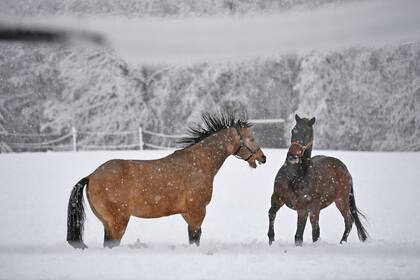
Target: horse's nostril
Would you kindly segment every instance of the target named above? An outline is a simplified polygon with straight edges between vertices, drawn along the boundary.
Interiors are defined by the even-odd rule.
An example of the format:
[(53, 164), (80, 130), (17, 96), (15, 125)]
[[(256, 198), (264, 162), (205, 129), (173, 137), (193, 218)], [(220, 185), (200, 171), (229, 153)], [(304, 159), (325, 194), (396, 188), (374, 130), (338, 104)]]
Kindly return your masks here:
[(266, 157), (264, 154), (262, 157), (262, 163), (265, 163), (266, 161)]

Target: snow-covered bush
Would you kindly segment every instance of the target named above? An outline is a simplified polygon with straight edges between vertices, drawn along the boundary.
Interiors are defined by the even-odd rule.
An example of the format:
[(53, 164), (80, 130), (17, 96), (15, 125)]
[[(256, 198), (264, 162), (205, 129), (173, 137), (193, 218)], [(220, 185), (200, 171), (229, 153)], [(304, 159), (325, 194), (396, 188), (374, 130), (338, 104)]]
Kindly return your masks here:
[(295, 86), (295, 90), (299, 92), (300, 103), (297, 111), (304, 115), (316, 116), (318, 120), (316, 124), (316, 146), (319, 148), (371, 150), (419, 150), (420, 124), (420, 49), (418, 44), (409, 44), (404, 46), (375, 49), (352, 49), (323, 53), (312, 53), (303, 59), (298, 82)]
[[(359, 150), (420, 150), (420, 44), (409, 44), (395, 47), (377, 48), (354, 48), (325, 52), (313, 52), (299, 55), (291, 54), (269, 58), (238, 61), (192, 64), (188, 66), (159, 66), (141, 65), (137, 67), (129, 66), (110, 49), (78, 50), (40, 45), (34, 46), (15, 44), (4, 44), (0, 49), (0, 131), (61, 134), (69, 133), (72, 127), (77, 127), (81, 145), (109, 145), (128, 144), (133, 142), (133, 134), (103, 138), (85, 132), (123, 133), (127, 131), (137, 131), (139, 126), (145, 129), (170, 134), (184, 134), (187, 126), (198, 121), (201, 113), (223, 108), (246, 114), (251, 118), (282, 118), (287, 120), (285, 127), (266, 127), (260, 130), (256, 138), (267, 146), (284, 146), (288, 143), (294, 114), (317, 117), (315, 136), (316, 148)], [(157, 145), (173, 145), (175, 141), (144, 136)], [(2, 136), (2, 151), (10, 151), (10, 143), (17, 139)]]

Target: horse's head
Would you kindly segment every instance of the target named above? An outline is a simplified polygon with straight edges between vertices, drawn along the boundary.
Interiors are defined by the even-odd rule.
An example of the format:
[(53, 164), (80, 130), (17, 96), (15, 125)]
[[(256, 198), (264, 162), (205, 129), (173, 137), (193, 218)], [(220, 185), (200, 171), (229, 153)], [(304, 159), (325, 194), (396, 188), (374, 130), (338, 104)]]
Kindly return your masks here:
[(249, 127), (235, 127), (236, 133), (236, 140), (238, 144), (238, 147), (235, 153), (233, 154), (237, 157), (247, 161), (250, 167), (255, 168), (257, 167), (257, 162), (260, 164), (264, 164), (266, 161), (266, 157), (257, 143), (254, 138)]
[(296, 126), (292, 129), (291, 144), (288, 153), (287, 158), (288, 162), (295, 164), (296, 163), (300, 163), (305, 152), (307, 150), (312, 148), (313, 138), (313, 125), (315, 122), (315, 118), (308, 119), (306, 118), (300, 118), (296, 113), (295, 117), (296, 121)]
[(258, 163), (262, 164), (266, 162), (266, 157), (259, 146), (255, 141), (250, 130), (252, 124), (245, 120), (237, 119), (233, 113), (225, 112), (220, 112), (218, 113), (203, 113), (202, 118), (204, 124), (196, 127), (191, 127), (189, 131), (190, 135), (179, 140), (178, 143), (187, 144), (186, 148), (194, 145), (208, 138), (214, 139), (216, 145), (211, 145), (217, 149), (224, 149), (227, 153), (227, 155), (233, 155), (246, 161), (251, 167), (256, 168)]

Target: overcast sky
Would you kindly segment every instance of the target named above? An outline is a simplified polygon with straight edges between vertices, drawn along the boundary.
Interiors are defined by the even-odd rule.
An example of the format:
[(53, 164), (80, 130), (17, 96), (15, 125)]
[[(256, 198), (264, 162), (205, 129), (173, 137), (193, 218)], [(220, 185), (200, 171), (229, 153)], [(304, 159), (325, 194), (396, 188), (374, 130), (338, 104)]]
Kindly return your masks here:
[(268, 15), (167, 19), (86, 18), (82, 19), (70, 18), (40, 19), (35, 22), (56, 26), (87, 29), (103, 34), (108, 42), (130, 63), (178, 63), (260, 56), (268, 56), (291, 51), (304, 51), (316, 49), (330, 49), (360, 45), (365, 46), (380, 46), (420, 41), (420, 0), (375, 0), (336, 5), (328, 5), (316, 9), (292, 11)]

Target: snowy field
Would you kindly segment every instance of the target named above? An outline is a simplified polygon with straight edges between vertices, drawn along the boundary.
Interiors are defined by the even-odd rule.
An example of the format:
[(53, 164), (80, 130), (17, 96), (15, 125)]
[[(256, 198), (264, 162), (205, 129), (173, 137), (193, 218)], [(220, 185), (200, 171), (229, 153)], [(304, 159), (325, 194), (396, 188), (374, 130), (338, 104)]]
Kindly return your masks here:
[(249, 168), (246, 163), (233, 157), (228, 159), (216, 177), (213, 198), (208, 208), (207, 216), (202, 227), (203, 233), (200, 247), (188, 246), (187, 226), (179, 215), (165, 218), (148, 220), (135, 218), (131, 219), (121, 247), (113, 249), (102, 249), (103, 228), (88, 206), (85, 240), (90, 249), (82, 251), (71, 248), (66, 242), (66, 211), (68, 198), (72, 187), (79, 179), (93, 171), (101, 163), (112, 158), (148, 159), (162, 157), (170, 152), (164, 151), (97, 152), (21, 154), (0, 154), (0, 180), (1, 184), (0, 207), (0, 279), (355, 279), (420, 279), (420, 212), (418, 208), (420, 193), (420, 153), (383, 153), (315, 151), (314, 154), (328, 154), (342, 159), (347, 165), (354, 179), (356, 201), (359, 208), (365, 212), (370, 222), (367, 228), (372, 238), (366, 244), (358, 241), (355, 227), (351, 233), (348, 244), (340, 245), (339, 241), (344, 229), (344, 223), (335, 206), (331, 206), (321, 212), (321, 241), (314, 245), (311, 241), (311, 227), (307, 225), (303, 247), (297, 249), (292, 242), (296, 225), (296, 213), (283, 207), (277, 216), (276, 227), (277, 241), (269, 248), (266, 235), (268, 223), (267, 212), (275, 174), (284, 161), (286, 150), (267, 149), (268, 163), (254, 170)]

